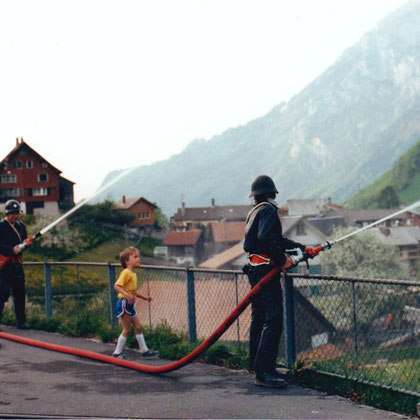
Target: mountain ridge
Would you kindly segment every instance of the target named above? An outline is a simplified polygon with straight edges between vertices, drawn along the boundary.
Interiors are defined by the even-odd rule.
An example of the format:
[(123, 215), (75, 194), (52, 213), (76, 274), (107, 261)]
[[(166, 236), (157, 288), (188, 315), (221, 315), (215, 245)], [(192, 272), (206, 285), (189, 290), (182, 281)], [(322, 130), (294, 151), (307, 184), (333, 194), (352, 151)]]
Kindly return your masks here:
[[(182, 152), (162, 161), (134, 169), (129, 179), (123, 179), (99, 197), (119, 200), (123, 194), (127, 196), (143, 196), (156, 203), (168, 215), (172, 215), (184, 200), (187, 206), (208, 205), (213, 197), (218, 204), (249, 204), (249, 187), (255, 176), (265, 173), (273, 178), (279, 191), (278, 201), (283, 202), (291, 198), (331, 198), (336, 202), (343, 202), (393, 165), (398, 157), (412, 146), (420, 137), (420, 122), (417, 117), (420, 108), (420, 2), (407, 5), (393, 13), (373, 30), (364, 35), (360, 41), (343, 52), (333, 65), (287, 102), (280, 103), (265, 115), (214, 136), (210, 140), (194, 139)], [(104, 185), (121, 171), (113, 171), (102, 181)]]

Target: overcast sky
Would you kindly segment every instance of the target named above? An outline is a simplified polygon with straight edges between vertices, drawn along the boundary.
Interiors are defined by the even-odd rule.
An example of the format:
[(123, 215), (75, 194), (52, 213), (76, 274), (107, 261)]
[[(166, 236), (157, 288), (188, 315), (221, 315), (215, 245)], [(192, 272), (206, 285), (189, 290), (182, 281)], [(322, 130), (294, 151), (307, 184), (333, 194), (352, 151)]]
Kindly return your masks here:
[(205, 0), (105, 0), (37, 1), (0, 0), (0, 160), (14, 147), (16, 137), (21, 137), (56, 167), (63, 171), (62, 175), (75, 183), (76, 202), (95, 193), (107, 173), (113, 170), (153, 163), (180, 152), (195, 138), (209, 139), (231, 127), (244, 124), (267, 113), (276, 105), (298, 93), (337, 59), (344, 50), (355, 43), (393, 10), (405, 4), (407, 0), (356, 0), (348, 1), (326, 0)]

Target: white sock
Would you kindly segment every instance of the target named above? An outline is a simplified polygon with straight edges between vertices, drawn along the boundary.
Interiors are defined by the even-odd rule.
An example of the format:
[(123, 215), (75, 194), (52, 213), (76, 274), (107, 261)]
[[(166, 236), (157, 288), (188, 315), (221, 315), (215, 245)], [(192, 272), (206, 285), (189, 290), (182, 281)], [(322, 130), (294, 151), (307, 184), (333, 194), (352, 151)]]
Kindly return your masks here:
[(126, 337), (121, 334), (120, 335), (118, 339), (117, 344), (115, 349), (114, 354), (118, 354), (122, 353), (123, 350), (127, 340), (127, 337)]
[(148, 352), (147, 351), (149, 350), (146, 344), (145, 339), (143, 334), (139, 334), (135, 336), (139, 345), (140, 351), (142, 353)]

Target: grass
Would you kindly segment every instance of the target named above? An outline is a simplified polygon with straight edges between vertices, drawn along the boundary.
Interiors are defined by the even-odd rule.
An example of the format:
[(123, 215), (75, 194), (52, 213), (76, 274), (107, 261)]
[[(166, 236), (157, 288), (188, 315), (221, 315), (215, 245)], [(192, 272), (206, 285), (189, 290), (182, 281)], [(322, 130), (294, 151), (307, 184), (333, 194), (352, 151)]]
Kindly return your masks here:
[(119, 263), (119, 253), (125, 248), (133, 244), (122, 238), (114, 238), (108, 241), (107, 241), (95, 248), (84, 252), (79, 253), (68, 259), (68, 261), (75, 262), (93, 262), (91, 261), (100, 262), (110, 262)]
[(110, 262), (119, 263), (119, 253), (128, 246), (133, 246), (139, 249), (141, 255), (145, 257), (149, 257), (153, 256), (153, 251), (156, 246), (160, 245), (161, 241), (152, 238), (144, 237), (140, 241), (121, 238), (119, 237), (115, 237), (90, 250), (78, 253), (67, 260), (67, 261), (78, 262)]
[(420, 392), (420, 347), (400, 347), (397, 352), (396, 349), (373, 350), (361, 351), (359, 355), (359, 364), (357, 372), (354, 363), (353, 357), (345, 356), (330, 360), (320, 361), (312, 361), (312, 365), (316, 370), (342, 375), (346, 377), (355, 379), (358, 378), (370, 382), (392, 386), (410, 391)]
[(417, 173), (411, 180), (409, 185), (405, 189), (401, 191), (399, 195), (402, 202), (409, 204), (411, 204), (419, 200), (420, 182), (420, 173)]

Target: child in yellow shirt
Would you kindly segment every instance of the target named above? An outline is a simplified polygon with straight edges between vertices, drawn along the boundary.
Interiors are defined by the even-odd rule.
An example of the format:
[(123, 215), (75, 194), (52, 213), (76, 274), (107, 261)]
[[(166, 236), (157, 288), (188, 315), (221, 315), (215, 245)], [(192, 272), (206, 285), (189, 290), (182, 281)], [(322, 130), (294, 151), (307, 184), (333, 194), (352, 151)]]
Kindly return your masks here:
[(132, 323), (134, 325), (136, 337), (142, 357), (151, 357), (157, 355), (157, 351), (149, 349), (146, 344), (144, 336), (142, 332), (142, 326), (135, 310), (134, 304), (136, 298), (140, 298), (149, 302), (153, 299), (149, 296), (143, 296), (137, 290), (137, 276), (134, 270), (140, 266), (141, 259), (138, 249), (132, 247), (128, 247), (120, 253), (120, 259), (123, 270), (115, 284), (114, 288), (118, 294), (118, 300), (116, 306), (116, 313), (122, 324), (122, 332), (119, 337), (113, 354), (114, 358), (127, 359), (123, 352)]

